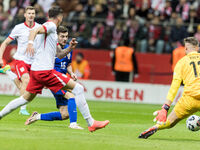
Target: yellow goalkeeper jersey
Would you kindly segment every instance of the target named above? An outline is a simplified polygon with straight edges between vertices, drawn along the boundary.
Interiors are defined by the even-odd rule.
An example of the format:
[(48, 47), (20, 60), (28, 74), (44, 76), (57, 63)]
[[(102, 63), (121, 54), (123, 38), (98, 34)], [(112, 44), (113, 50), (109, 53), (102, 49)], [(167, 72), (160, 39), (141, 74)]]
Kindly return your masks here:
[(178, 62), (175, 67), (174, 72), (172, 83), (169, 91), (167, 97), (167, 99), (173, 101), (176, 95), (182, 81), (183, 81), (184, 87), (184, 93), (188, 95), (197, 99), (200, 99), (200, 53), (195, 52), (191, 52), (185, 56), (180, 60)]

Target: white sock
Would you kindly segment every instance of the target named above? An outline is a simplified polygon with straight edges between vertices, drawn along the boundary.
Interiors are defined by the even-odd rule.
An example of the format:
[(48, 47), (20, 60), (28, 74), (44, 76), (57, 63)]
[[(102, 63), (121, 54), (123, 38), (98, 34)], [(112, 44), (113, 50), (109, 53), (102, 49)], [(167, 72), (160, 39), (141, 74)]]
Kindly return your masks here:
[(1, 118), (8, 114), (19, 107), (29, 102), (23, 98), (23, 96), (20, 97), (15, 99), (11, 101), (1, 110), (0, 114), (0, 118)]
[(17, 78), (17, 75), (10, 70), (7, 70), (6, 73), (9, 77), (12, 81), (13, 80)]
[(23, 110), (21, 109), (26, 109), (26, 106), (28, 105), (23, 105), (23, 107), (22, 105), (20, 109)]
[(88, 105), (84, 96), (84, 88), (78, 83), (77, 82), (73, 90), (72, 89), (72, 93), (76, 96), (75, 97), (76, 104), (85, 120), (87, 121), (88, 125), (88, 126), (92, 126), (94, 122), (94, 120), (91, 115), (90, 112)]
[(37, 120), (41, 120), (41, 114), (37, 114), (36, 117)]
[(73, 125), (71, 126), (76, 125), (78, 124), (75, 122), (71, 122), (70, 125)]

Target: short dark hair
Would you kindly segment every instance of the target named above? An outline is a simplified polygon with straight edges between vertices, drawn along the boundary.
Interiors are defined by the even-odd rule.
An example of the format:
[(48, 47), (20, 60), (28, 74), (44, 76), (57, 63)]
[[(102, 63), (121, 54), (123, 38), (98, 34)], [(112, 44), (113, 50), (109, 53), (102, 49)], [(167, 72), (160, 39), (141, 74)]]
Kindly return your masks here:
[(189, 43), (193, 45), (194, 46), (199, 46), (199, 41), (194, 37), (188, 37), (184, 39), (184, 44), (187, 43)]
[(68, 30), (66, 26), (64, 26), (60, 25), (57, 29), (57, 34), (62, 33), (68, 32)]
[(75, 55), (78, 56), (80, 56), (81, 58), (85, 58), (84, 57), (83, 53), (79, 52)]
[(50, 8), (48, 12), (49, 18), (55, 18), (59, 15), (63, 13), (63, 11), (59, 6), (55, 6), (51, 8)]
[(35, 10), (35, 7), (31, 6), (27, 6), (25, 9), (25, 13), (27, 10)]

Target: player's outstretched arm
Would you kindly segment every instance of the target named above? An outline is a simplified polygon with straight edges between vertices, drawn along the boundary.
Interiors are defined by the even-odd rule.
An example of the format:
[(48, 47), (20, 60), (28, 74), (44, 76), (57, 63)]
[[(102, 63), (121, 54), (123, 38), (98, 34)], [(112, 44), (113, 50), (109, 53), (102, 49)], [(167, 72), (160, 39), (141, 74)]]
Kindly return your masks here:
[(45, 30), (43, 26), (39, 27), (35, 29), (30, 31), (29, 35), (29, 39), (27, 48), (25, 53), (31, 56), (35, 55), (34, 54), (34, 50), (33, 46), (34, 40), (37, 34), (45, 34)]
[(76, 40), (76, 38), (72, 38), (72, 39), (69, 44), (69, 47), (63, 50), (60, 46), (59, 44), (57, 47), (57, 56), (60, 60), (61, 59), (67, 55), (69, 53), (75, 48), (76, 48), (76, 47), (78, 43)]
[(0, 50), (0, 65), (3, 66), (3, 55), (5, 50), (8, 45), (8, 44), (12, 42), (12, 39), (8, 37), (8, 38), (5, 39), (1, 45)]

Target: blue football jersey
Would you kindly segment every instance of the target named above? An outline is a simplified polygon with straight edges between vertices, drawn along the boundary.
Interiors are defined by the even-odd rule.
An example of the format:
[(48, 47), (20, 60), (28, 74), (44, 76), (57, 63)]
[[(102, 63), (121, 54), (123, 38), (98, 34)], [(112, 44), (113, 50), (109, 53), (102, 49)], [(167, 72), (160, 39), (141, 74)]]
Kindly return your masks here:
[[(55, 61), (55, 65), (54, 69), (57, 71), (62, 73), (65, 74), (67, 73), (67, 67), (72, 61), (72, 50), (68, 55), (61, 59), (57, 58), (56, 56)], [(67, 43), (64, 48), (65, 50), (65, 48), (69, 47), (69, 46)]]

